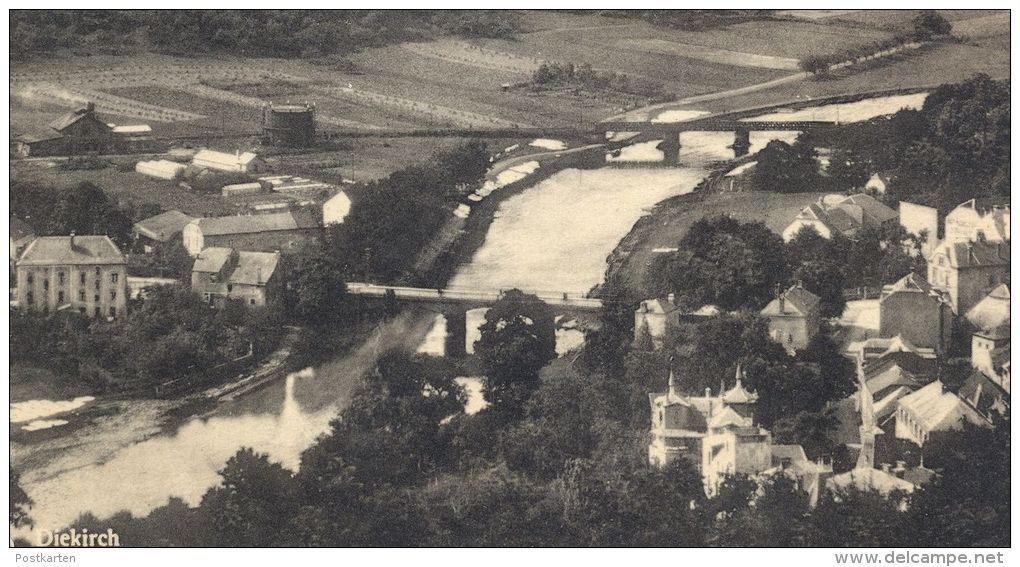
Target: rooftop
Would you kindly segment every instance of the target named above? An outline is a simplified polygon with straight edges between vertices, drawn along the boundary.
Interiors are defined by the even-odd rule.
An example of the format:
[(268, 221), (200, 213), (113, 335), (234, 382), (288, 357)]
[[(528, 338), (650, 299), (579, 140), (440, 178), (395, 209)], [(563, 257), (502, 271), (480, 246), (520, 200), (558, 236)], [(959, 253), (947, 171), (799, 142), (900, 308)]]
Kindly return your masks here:
[(317, 220), (310, 215), (305, 214), (300, 211), (290, 211), (286, 212), (257, 215), (242, 215), (221, 217), (201, 218), (192, 222), (207, 236), (255, 233), (288, 230), (293, 230), (314, 228), (318, 226)]
[(771, 301), (760, 313), (765, 316), (774, 315), (800, 315), (807, 316), (816, 312), (821, 298), (806, 290), (798, 283), (781, 293), (779, 297)]
[(178, 210), (172, 210), (148, 218), (135, 223), (134, 227), (134, 231), (153, 240), (162, 242), (166, 242), (180, 233), (186, 225), (196, 219)]
[(964, 405), (958, 396), (944, 389), (943, 385), (940, 381), (936, 381), (900, 399), (899, 406), (909, 411), (924, 427), (928, 431), (935, 431), (952, 426), (965, 419), (974, 420), (974, 416)]
[(9, 216), (9, 232), (10, 239), (14, 241), (19, 241), (24, 238), (34, 236), (34, 231), (31, 226), (22, 220), (13, 216)]
[(975, 329), (982, 331), (989, 331), (997, 328), (1010, 319), (1010, 290), (1006, 284), (1000, 284), (967, 312), (965, 316)]
[(54, 236), (40, 237), (34, 240), (26, 249), (18, 262), (18, 266), (98, 265), (112, 265), (123, 264), (127, 261), (119, 249), (107, 235), (88, 235), (86, 236)]
[(975, 241), (973, 242), (946, 242), (938, 246), (932, 255), (945, 254), (951, 266), (957, 268), (1010, 265), (1010, 242), (993, 242)]

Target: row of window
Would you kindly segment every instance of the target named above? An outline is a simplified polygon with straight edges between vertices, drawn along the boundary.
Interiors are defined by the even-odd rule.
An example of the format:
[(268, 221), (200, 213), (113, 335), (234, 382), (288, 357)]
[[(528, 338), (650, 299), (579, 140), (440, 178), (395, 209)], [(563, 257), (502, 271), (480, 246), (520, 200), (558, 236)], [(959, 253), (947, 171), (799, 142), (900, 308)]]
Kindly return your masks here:
[[(58, 285), (63, 286), (67, 279), (65, 271), (58, 271), (57, 274)], [(119, 272), (110, 272), (110, 284), (117, 284), (119, 281)], [(95, 281), (97, 290), (100, 286), (101, 274), (101, 268), (97, 267), (95, 271), (96, 278)], [(34, 285), (34, 274), (30, 270), (27, 275), (27, 285)], [(82, 270), (79, 274), (79, 281), (83, 286), (86, 282), (86, 273)], [(43, 282), (44, 289), (49, 289), (49, 279), (44, 277)]]
[[(26, 303), (29, 305), (34, 305), (34, 293), (30, 291), (26, 293)], [(57, 294), (57, 304), (63, 304), (65, 300), (65, 292), (61, 289)], [(86, 302), (86, 294), (85, 290), (79, 290), (78, 298), (80, 302)], [(116, 289), (109, 291), (110, 300), (115, 301), (118, 295)], [(98, 303), (100, 300), (100, 294), (96, 293), (93, 300)]]

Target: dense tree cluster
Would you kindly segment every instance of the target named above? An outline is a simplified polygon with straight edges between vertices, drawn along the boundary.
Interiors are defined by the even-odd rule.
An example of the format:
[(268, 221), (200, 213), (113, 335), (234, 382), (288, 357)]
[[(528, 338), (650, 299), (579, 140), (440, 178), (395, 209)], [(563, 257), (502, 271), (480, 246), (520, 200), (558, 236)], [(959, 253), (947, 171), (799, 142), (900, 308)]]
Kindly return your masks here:
[(456, 203), (480, 183), (489, 165), (489, 156), (483, 142), (472, 141), (446, 152), (440, 152), (424, 164), (408, 166), (384, 179), (367, 184), (343, 223), (327, 227), (323, 254), (327, 261), (338, 264), (344, 276), (353, 281), (374, 281), (393, 282), (407, 277), (419, 254), (452, 216)]
[(579, 87), (591, 90), (609, 90), (646, 96), (663, 96), (663, 84), (640, 78), (632, 78), (625, 74), (608, 71), (595, 71), (590, 64), (584, 63), (576, 65), (572, 63), (551, 62), (541, 64), (532, 74), (532, 85), (536, 88), (561, 87), (566, 86)]
[(893, 282), (913, 271), (923, 271), (923, 259), (909, 253), (909, 247), (919, 245), (898, 226), (863, 230), (852, 239), (837, 235), (827, 240), (810, 228), (803, 228), (788, 244), (760, 222), (744, 223), (727, 216), (697, 220), (681, 240), (676, 253), (660, 255), (651, 267), (649, 281), (650, 289), (644, 291), (644, 297), (662, 297), (673, 292), (683, 307), (695, 309), (708, 304), (727, 310), (749, 309), (759, 310), (775, 297), (776, 292), (798, 282), (821, 299), (820, 310), (824, 317), (838, 317), (845, 307), (844, 290), (867, 286), (876, 287)]
[[(885, 172), (891, 181), (884, 198), (892, 202), (904, 200), (937, 207), (943, 215), (963, 201), (976, 197), (1009, 195), (1010, 167), (1010, 87), (1008, 81), (995, 81), (984, 75), (977, 75), (963, 83), (940, 86), (929, 93), (921, 110), (901, 110), (892, 116), (842, 126), (839, 133), (812, 132), (806, 142), (815, 147), (827, 147), (833, 150), (833, 163), (851, 160), (853, 173), (840, 182), (840, 191), (855, 185), (849, 182), (858, 178), (861, 170)], [(833, 176), (846, 176), (838, 169), (831, 172)]]
[(83, 235), (107, 235), (123, 249), (131, 242), (132, 221), (126, 212), (109, 199), (101, 188), (91, 182), (83, 182), (73, 188), (66, 189), (34, 183), (12, 182), (10, 189), (10, 214), (28, 223), (37, 235), (43, 236), (76, 234)]
[(756, 190), (789, 193), (819, 191), (821, 183), (816, 149), (805, 142), (804, 136), (799, 136), (792, 145), (780, 140), (771, 140), (756, 156), (757, 165), (752, 169), (751, 180), (752, 185)]
[(280, 333), (279, 314), (273, 309), (250, 309), (241, 302), (231, 302), (221, 309), (213, 309), (189, 289), (177, 286), (159, 286), (150, 289), (149, 297), (129, 317), (112, 322), (92, 320), (76, 313), (61, 313), (49, 316), (24, 312), (11, 311), (9, 339), (13, 362), (22, 362), (53, 370), (69, 386), (100, 392), (112, 390), (139, 390), (151, 395), (154, 386), (179, 378), (201, 381), (206, 372), (220, 364), (252, 351), (255, 355), (267, 352), (273, 347)]
[(363, 48), (450, 34), (468, 37), (511, 37), (520, 30), (519, 16), (512, 12), (489, 10), (267, 10), (255, 11), (233, 10), (103, 10), (55, 10), (49, 11), (19, 10), (12, 12), (10, 42), (12, 58), (22, 58), (32, 54), (61, 48), (134, 49), (151, 47), (159, 51), (185, 55), (212, 52), (258, 57), (263, 56), (289, 57), (351, 54)]

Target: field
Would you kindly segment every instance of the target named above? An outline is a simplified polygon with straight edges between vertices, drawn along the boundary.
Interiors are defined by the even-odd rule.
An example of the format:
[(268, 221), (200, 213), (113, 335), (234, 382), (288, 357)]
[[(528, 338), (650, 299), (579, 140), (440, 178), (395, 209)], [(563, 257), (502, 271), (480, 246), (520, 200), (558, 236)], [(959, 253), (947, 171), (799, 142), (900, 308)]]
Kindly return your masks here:
[[(609, 92), (539, 93), (517, 87), (506, 93), (501, 86), (528, 83), (532, 72), (545, 61), (590, 63), (596, 70), (623, 74), (635, 81), (658, 83), (666, 93), (681, 97), (734, 88), (778, 78), (795, 66), (795, 59), (822, 45), (837, 46), (872, 40), (885, 32), (854, 30), (799, 21), (747, 22), (706, 32), (679, 32), (635, 20), (530, 11), (523, 18), (527, 31), (513, 41), (448, 39), (369, 49), (338, 62), (198, 56), (189, 59), (149, 54), (127, 56), (66, 54), (12, 64), (11, 92), (31, 94), (35, 103), (69, 109), (87, 99), (97, 99), (99, 111), (149, 122), (168, 135), (189, 135), (210, 129), (245, 130), (257, 123), (257, 108), (269, 100), (316, 102), (322, 127), (363, 129), (444, 126), (479, 128), (514, 126), (568, 126), (600, 118), (650, 101)], [(44, 128), (47, 124), (31, 116), (13, 121), (20, 128)], [(12, 99), (12, 114), (32, 114), (17, 96)]]
[[(367, 133), (390, 129), (449, 128), (578, 127), (668, 98), (682, 100), (675, 108), (715, 111), (781, 103), (811, 97), (923, 85), (960, 80), (978, 72), (1008, 78), (1008, 11), (946, 11), (964, 42), (939, 45), (922, 53), (891, 58), (868, 69), (839, 72), (826, 81), (798, 80), (796, 62), (807, 55), (873, 42), (909, 25), (914, 11), (837, 11), (826, 14), (791, 14), (783, 18), (739, 23), (705, 31), (683, 31), (654, 26), (641, 20), (529, 10), (521, 15), (525, 31), (512, 40), (450, 38), (368, 49), (345, 58), (304, 59), (247, 59), (208, 55), (185, 58), (143, 53), (129, 56), (60, 53), (11, 64), (11, 134), (46, 132), (51, 121), (87, 100), (95, 100), (101, 117), (116, 124), (149, 123), (159, 137), (186, 138), (189, 145), (221, 145), (227, 148), (252, 143), (260, 124), (260, 106), (270, 102), (314, 102), (319, 130), (357, 130)], [(538, 91), (528, 88), (532, 72), (545, 62), (589, 63), (596, 71), (626, 76), (631, 85), (606, 88), (564, 86)], [(351, 142), (344, 176), (362, 180), (394, 169), (396, 157), (358, 139)], [(417, 142), (392, 142), (418, 158)], [(706, 96), (717, 98), (692, 104), (684, 98)]]

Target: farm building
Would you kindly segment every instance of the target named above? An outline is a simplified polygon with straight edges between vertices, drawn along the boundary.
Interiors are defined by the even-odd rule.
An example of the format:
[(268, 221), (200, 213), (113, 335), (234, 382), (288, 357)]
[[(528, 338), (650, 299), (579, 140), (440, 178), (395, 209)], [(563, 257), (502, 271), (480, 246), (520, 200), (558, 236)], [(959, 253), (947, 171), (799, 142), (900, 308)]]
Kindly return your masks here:
[(222, 306), (230, 299), (239, 300), (250, 306), (264, 306), (267, 302), (280, 287), (281, 278), (279, 266), (281, 257), (279, 252), (251, 252), (221, 247), (210, 247), (202, 251), (196, 259), (192, 269), (192, 290), (201, 295), (205, 301), (213, 305)]
[(240, 250), (257, 251), (291, 251), (317, 238), (320, 228), (318, 221), (307, 209), (277, 213), (256, 215), (244, 215), (195, 219), (183, 229), (182, 237), (184, 245), (192, 256), (196, 256), (204, 249), (211, 246), (235, 248)]
[(187, 166), (179, 163), (166, 160), (153, 160), (151, 161), (141, 161), (136, 164), (135, 171), (142, 174), (161, 179), (172, 180), (185, 170)]
[(65, 142), (63, 136), (54, 132), (36, 132), (34, 133), (23, 133), (15, 136), (12, 145), (12, 154), (16, 157), (24, 158), (27, 157), (41, 157), (59, 155), (63, 154), (65, 150)]
[(297, 105), (288, 104), (275, 106), (271, 103), (263, 108), (262, 135), (263, 143), (271, 145), (297, 147), (311, 147), (315, 141), (314, 106), (309, 104)]
[(97, 116), (94, 103), (90, 102), (84, 106), (56, 120), (50, 124), (51, 128), (59, 133), (64, 138), (65, 152), (72, 154), (86, 152), (100, 152), (107, 151), (117, 143), (112, 128)]
[(256, 173), (265, 170), (265, 162), (256, 154), (252, 152), (242, 152), (238, 151), (233, 154), (204, 149), (195, 154), (192, 161), (192, 165), (201, 168), (220, 171), (233, 171), (247, 173)]
[(156, 243), (166, 243), (180, 235), (186, 225), (192, 222), (195, 218), (176, 210), (171, 210), (140, 221), (133, 225), (133, 233), (137, 242), (141, 243), (144, 247), (145, 252), (151, 252)]

